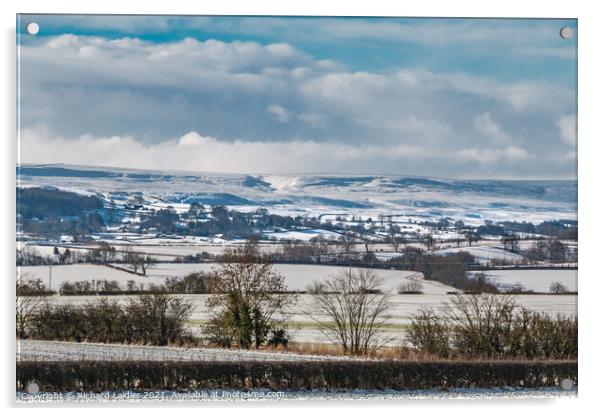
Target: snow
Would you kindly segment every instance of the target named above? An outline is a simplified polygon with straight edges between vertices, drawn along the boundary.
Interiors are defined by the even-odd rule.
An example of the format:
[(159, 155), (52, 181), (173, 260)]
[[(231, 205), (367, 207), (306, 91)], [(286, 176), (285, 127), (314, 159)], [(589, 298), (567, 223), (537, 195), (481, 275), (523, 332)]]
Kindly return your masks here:
[[(227, 243), (217, 238), (213, 239), (208, 238), (204, 240), (191, 241), (187, 238), (181, 240), (173, 239), (134, 239), (127, 237), (107, 240), (119, 253), (125, 250), (131, 250), (138, 253), (146, 255), (150, 255), (164, 261), (171, 261), (178, 257), (190, 255), (195, 255), (204, 252), (215, 254), (223, 254), (225, 249), (240, 247), (243, 241), (228, 241)], [(21, 244), (21, 249), (30, 250), (34, 250), (43, 255), (52, 255), (55, 245), (63, 252), (65, 248), (69, 248), (72, 252), (77, 251), (83, 253), (98, 247), (94, 245), (72, 244), (61, 244), (46, 242), (42, 243), (38, 242), (33, 242), (29, 243)], [(276, 246), (268, 245), (261, 245), (260, 249), (272, 250)]]
[(374, 253), (375, 256), (378, 260), (383, 261), (387, 261), (393, 258), (403, 255), (403, 253), (392, 251), (379, 251)]
[[(146, 284), (160, 284), (168, 277), (184, 276), (194, 272), (208, 272), (214, 267), (216, 263), (158, 263), (148, 270), (148, 276), (139, 276), (120, 270), (101, 265), (81, 264), (54, 266), (22, 266), (17, 269), (22, 277), (34, 279), (39, 278), (48, 285), (50, 272), (52, 274), (52, 289), (57, 290), (63, 281), (94, 280), (118, 280), (123, 286), (129, 280)], [(494, 270), (484, 271), (485, 275), (498, 283), (507, 284), (522, 283), (526, 289), (541, 292), (548, 292), (550, 284), (558, 280), (571, 291), (577, 291), (577, 270), (517, 270)], [(311, 282), (323, 280), (338, 273), (346, 272), (349, 268), (341, 266), (276, 264), (274, 267), (285, 277), (285, 282), (290, 290), (304, 291)], [(418, 295), (419, 299), (426, 300), (429, 295), (444, 295), (450, 292), (456, 292), (455, 288), (433, 281), (423, 279), (421, 274), (417, 272), (379, 269), (371, 269), (384, 280), (382, 288), (385, 292), (396, 293), (400, 285), (410, 282), (419, 282), (425, 295)], [(408, 299), (408, 295), (403, 295), (402, 299)], [(480, 272), (468, 272), (472, 275)]]
[(127, 281), (132, 280), (138, 283), (143, 283), (147, 284), (152, 283), (157, 284), (161, 284), (165, 278), (152, 276), (145, 277), (104, 266), (88, 264), (70, 264), (72, 265), (48, 266), (23, 266), (17, 268), (19, 274), (22, 279), (40, 279), (45, 283), (47, 287), (53, 290), (58, 290), (63, 282), (85, 281), (115, 280), (119, 281), (124, 288)]
[[(549, 292), (550, 285), (554, 282), (560, 282), (570, 291), (577, 292), (577, 270), (519, 270), (494, 270), (484, 271), (485, 275), (494, 282), (500, 284), (509, 285), (522, 284), (528, 290), (532, 290), (538, 292)], [(474, 276), (474, 274), (480, 272), (470, 272), (470, 275)]]
[[(48, 284), (52, 272), (52, 289), (57, 290), (63, 281), (98, 280), (118, 280), (123, 286), (130, 279), (137, 283), (154, 284), (161, 284), (167, 277), (181, 277), (194, 272), (208, 272), (217, 265), (213, 263), (156, 263), (147, 272), (147, 276), (140, 276), (120, 270), (101, 265), (79, 264), (52, 266), (23, 266), (18, 268), (21, 276), (32, 279), (37, 278)], [(290, 290), (304, 291), (311, 282), (323, 280), (331, 276), (348, 271), (348, 267), (339, 266), (276, 264), (274, 268), (285, 277), (285, 283)], [(444, 285), (434, 281), (423, 280), (421, 273), (409, 271), (374, 269), (368, 269), (374, 271), (383, 281), (382, 290), (391, 293), (396, 293), (400, 285), (413, 281), (419, 281), (422, 285), (424, 294), (442, 294), (455, 291), (453, 287)], [(116, 265), (123, 268), (125, 265)]]
[[(25, 402), (42, 401), (114, 401), (167, 400), (188, 401), (211, 400), (264, 400), (269, 399), (284, 400), (401, 399), (516, 398), (573, 397), (577, 396), (577, 388), (567, 389), (557, 388), (522, 388), (512, 387), (484, 388), (465, 388), (410, 390), (399, 390), (387, 389), (377, 390), (341, 389), (285, 390), (276, 392), (266, 389), (257, 388), (243, 391), (232, 389), (211, 389), (187, 391), (156, 391), (149, 394), (138, 392), (64, 393), (60, 395), (48, 394), (32, 395), (17, 391), (17, 401)], [(17, 360), (53, 361), (74, 360), (103, 360), (126, 361), (133, 360), (166, 361), (307, 361), (359, 360), (353, 357), (300, 354), (282, 352), (264, 352), (260, 351), (199, 348), (159, 347), (130, 345), (27, 340), (19, 340), (17, 344)]]
[(303, 354), (235, 349), (168, 347), (119, 344), (84, 343), (57, 341), (27, 340), (17, 340), (16, 360), (43, 361), (64, 361), (75, 360), (92, 361), (99, 360), (122, 361), (134, 361), (138, 360), (155, 361), (295, 361), (349, 360), (349, 357)]
[(504, 260), (513, 263), (524, 259), (524, 257), (519, 254), (508, 251), (498, 247), (484, 246), (474, 246), (472, 247), (456, 247), (443, 249), (434, 251), (437, 254), (444, 255), (456, 253), (461, 251), (468, 252), (475, 257), (476, 260), (482, 263), (487, 263), (494, 259), (497, 260)]
[[(272, 213), (287, 215), (353, 214), (357, 217), (377, 219), (379, 215), (397, 214), (427, 219), (450, 217), (455, 220), (464, 220), (467, 225), (480, 225), (486, 220), (498, 221), (515, 220), (536, 222), (553, 219), (576, 219), (576, 183), (572, 181), (468, 181), (436, 178), (423, 178), (383, 175), (372, 176), (342, 175), (266, 175), (253, 178), (267, 182), (268, 186), (247, 186), (249, 175), (188, 172), (138, 171), (127, 169), (87, 168), (56, 165), (53, 169), (67, 169), (68, 174), (60, 176), (46, 176), (46, 167), (31, 165), (19, 174), (19, 186), (50, 186), (81, 193), (91, 189), (106, 196), (108, 202), (111, 193), (133, 195), (135, 190), (141, 194), (146, 208), (162, 208), (171, 206), (181, 213), (186, 209), (188, 200), (209, 200), (248, 212), (260, 207), (266, 208)], [(92, 177), (85, 172), (90, 170), (106, 170), (111, 174), (104, 177)]]
[(70, 243), (74, 240), (72, 236), (68, 235), (61, 235), (59, 238), (59, 240), (63, 243)]
[(268, 232), (264, 232), (264, 238), (280, 240), (282, 239), (289, 240), (299, 240), (307, 242), (308, 241), (315, 237), (321, 236), (328, 239), (333, 238), (338, 238), (341, 234), (321, 229), (307, 229), (309, 230), (294, 231)]

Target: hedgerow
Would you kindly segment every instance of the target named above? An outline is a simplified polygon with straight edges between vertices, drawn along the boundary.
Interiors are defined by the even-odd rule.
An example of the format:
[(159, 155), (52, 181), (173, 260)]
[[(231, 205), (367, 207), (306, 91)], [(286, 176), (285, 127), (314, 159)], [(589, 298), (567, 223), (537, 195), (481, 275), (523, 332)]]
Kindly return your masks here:
[(92, 392), (129, 390), (134, 391), (208, 389), (225, 388), (234, 389), (267, 388), (272, 390), (327, 389), (413, 389), (491, 387), (557, 387), (565, 378), (577, 383), (577, 361), (479, 361), (469, 362), (447, 361), (419, 362), (397, 361), (332, 361), (327, 362), (211, 362), (101, 361), (43, 362), (17, 362), (17, 390), (23, 391), (30, 382), (36, 382), (42, 392), (56, 392), (79, 391)]
[(176, 342), (188, 337), (185, 326), (192, 309), (192, 305), (181, 298), (158, 294), (145, 295), (132, 299), (124, 305), (102, 298), (98, 301), (79, 305), (68, 304), (62, 305), (44, 305), (32, 315), (25, 332), (27, 338), (49, 340), (101, 342), (106, 343), (137, 343), (161, 346)]

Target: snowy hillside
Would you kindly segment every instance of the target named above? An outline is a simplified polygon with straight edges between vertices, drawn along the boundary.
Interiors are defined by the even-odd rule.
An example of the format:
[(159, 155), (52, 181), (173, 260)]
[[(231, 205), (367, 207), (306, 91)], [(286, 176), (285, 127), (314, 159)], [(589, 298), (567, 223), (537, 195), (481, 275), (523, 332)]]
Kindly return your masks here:
[(98, 194), (107, 200), (125, 201), (136, 195), (142, 197), (146, 203), (159, 207), (168, 205), (184, 207), (193, 202), (209, 205), (227, 205), (241, 211), (253, 210), (262, 207), (273, 213), (295, 215), (313, 214), (334, 220), (337, 215), (351, 215), (370, 216), (376, 219), (380, 215), (402, 215), (420, 217), (448, 217), (475, 224), (489, 220), (498, 221), (513, 220), (537, 222), (553, 219), (576, 219), (577, 185), (575, 181), (534, 181), (466, 180), (384, 175), (361, 176), (321, 175), (255, 175), (154, 171), (60, 165), (24, 165), (17, 168), (18, 186), (48, 186), (88, 194)]

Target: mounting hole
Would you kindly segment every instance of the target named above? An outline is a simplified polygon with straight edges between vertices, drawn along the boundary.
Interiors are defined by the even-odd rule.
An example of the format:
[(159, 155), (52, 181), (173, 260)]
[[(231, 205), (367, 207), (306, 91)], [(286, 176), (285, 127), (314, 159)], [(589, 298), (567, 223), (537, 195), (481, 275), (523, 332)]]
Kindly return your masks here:
[(35, 22), (31, 22), (27, 24), (26, 29), (28, 34), (33, 35), (37, 35), (39, 32), (39, 25)]
[(28, 394), (30, 394), (34, 395), (39, 393), (40, 389), (38, 384), (34, 382), (31, 382), (27, 385), (26, 390)]
[(561, 28), (559, 33), (562, 39), (571, 39), (573, 36), (573, 30), (569, 27), (566, 26)]
[(573, 390), (574, 388), (574, 383), (572, 380), (568, 379), (563, 379), (561, 382), (561, 388), (564, 390)]

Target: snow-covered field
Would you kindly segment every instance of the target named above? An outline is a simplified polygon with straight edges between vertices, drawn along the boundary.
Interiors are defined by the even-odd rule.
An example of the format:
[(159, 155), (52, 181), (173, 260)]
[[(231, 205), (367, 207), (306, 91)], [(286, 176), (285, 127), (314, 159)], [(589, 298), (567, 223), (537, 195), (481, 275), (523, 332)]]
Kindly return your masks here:
[(337, 357), (322, 355), (318, 355), (272, 352), (248, 350), (202, 348), (166, 347), (134, 345), (66, 342), (60, 341), (26, 340), (17, 340), (16, 351), (16, 360), (41, 361), (93, 360), (132, 361), (142, 360), (149, 361), (283, 361), (298, 361), (348, 360), (348, 357)]
[[(482, 272), (490, 279), (497, 284), (510, 285), (521, 284), (528, 290), (532, 290), (538, 292), (549, 292), (550, 286), (553, 282), (560, 282), (568, 291), (577, 291), (578, 274), (576, 270), (490, 270)], [(469, 272), (472, 275), (479, 272)]]
[(510, 262), (516, 262), (524, 259), (524, 257), (519, 254), (513, 253), (498, 247), (484, 246), (475, 246), (473, 247), (447, 248), (435, 251), (435, 254), (443, 255), (456, 253), (460, 251), (468, 252), (475, 257), (478, 262), (485, 264), (495, 259)]
[[(57, 290), (64, 281), (70, 282), (84, 280), (117, 280), (123, 287), (130, 280), (147, 285), (151, 284), (160, 285), (168, 277), (181, 277), (194, 272), (208, 272), (216, 265), (212, 263), (158, 263), (150, 269), (145, 277), (101, 265), (83, 264), (78, 264), (54, 266), (24, 266), (19, 268), (21, 275), (27, 278), (40, 279), (48, 286), (51, 278), (52, 289)], [(505, 285), (522, 284), (528, 290), (533, 290), (539, 292), (548, 292), (551, 282), (560, 282), (570, 291), (577, 291), (577, 270), (490, 270), (484, 272), (488, 278), (497, 283)], [(311, 282), (323, 280), (340, 272), (344, 272), (348, 268), (340, 266), (308, 265), (276, 264), (275, 268), (285, 277), (285, 282), (290, 290), (304, 291)], [(439, 282), (424, 280), (421, 274), (411, 271), (373, 269), (383, 280), (382, 290), (391, 293), (396, 293), (400, 285), (413, 281), (421, 282), (423, 294), (430, 295), (439, 295), (456, 291), (453, 287), (444, 285)], [(478, 251), (495, 254), (497, 250), (480, 247)], [(478, 272), (469, 272), (473, 275)]]
[[(152, 284), (161, 284), (167, 277), (183, 276), (195, 272), (208, 272), (216, 265), (209, 263), (158, 263), (148, 271), (146, 277), (136, 275), (123, 271), (100, 265), (78, 264), (55, 266), (25, 266), (19, 268), (21, 275), (30, 278), (40, 279), (48, 285), (51, 276), (53, 290), (57, 290), (64, 281), (93, 280), (118, 280), (124, 287), (128, 280), (133, 280), (137, 283)], [(285, 277), (285, 282), (289, 289), (303, 291), (311, 282), (323, 280), (328, 277), (347, 270), (349, 268), (337, 266), (276, 264), (274, 267)], [(382, 290), (394, 293), (404, 283), (419, 280), (422, 284), (424, 294), (443, 294), (456, 290), (452, 287), (443, 285), (437, 282), (421, 280), (421, 273), (409, 271), (387, 270), (374, 270), (383, 280)]]
[[(173, 243), (169, 244), (142, 244), (138, 242), (134, 243), (126, 243), (121, 240), (107, 240), (119, 253), (128, 250), (145, 255), (149, 255), (159, 260), (172, 261), (177, 257), (181, 257), (189, 255), (196, 255), (205, 252), (216, 255), (223, 254), (225, 249), (238, 247), (241, 245), (235, 244), (212, 244), (208, 243), (200, 244), (181, 243), (177, 244)], [(55, 246), (60, 247), (62, 252), (66, 248), (73, 252), (79, 252), (82, 254), (97, 247), (93, 245), (56, 244), (23, 244), (20, 246), (26, 250), (33, 250), (41, 255), (48, 256), (52, 255)], [(269, 246), (270, 250), (273, 247)]]
[(334, 239), (339, 238), (341, 234), (321, 229), (309, 229), (311, 230), (293, 231), (287, 231), (267, 233), (264, 234), (264, 237), (268, 239), (277, 240), (285, 239), (304, 241), (306, 242), (315, 237), (320, 236), (325, 238)]

